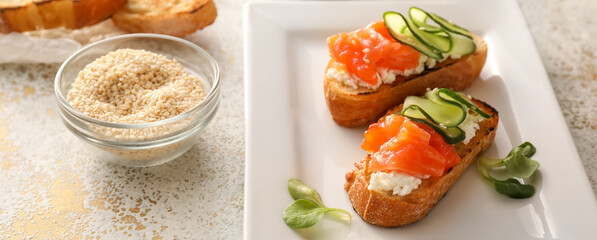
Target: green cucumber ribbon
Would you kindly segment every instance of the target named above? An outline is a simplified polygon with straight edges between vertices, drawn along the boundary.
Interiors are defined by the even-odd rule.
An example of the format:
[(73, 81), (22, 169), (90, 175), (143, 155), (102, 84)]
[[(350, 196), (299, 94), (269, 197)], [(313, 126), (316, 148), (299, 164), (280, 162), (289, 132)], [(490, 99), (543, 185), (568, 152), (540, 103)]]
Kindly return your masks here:
[(423, 123), (431, 127), (443, 137), (448, 144), (456, 144), (461, 142), (466, 138), (465, 133), (459, 126), (466, 118), (469, 110), (484, 118), (491, 118), (491, 116), (483, 111), (474, 104), (457, 93), (444, 88), (437, 88), (427, 92), (424, 97), (410, 96), (405, 99), (402, 115), (416, 122)]

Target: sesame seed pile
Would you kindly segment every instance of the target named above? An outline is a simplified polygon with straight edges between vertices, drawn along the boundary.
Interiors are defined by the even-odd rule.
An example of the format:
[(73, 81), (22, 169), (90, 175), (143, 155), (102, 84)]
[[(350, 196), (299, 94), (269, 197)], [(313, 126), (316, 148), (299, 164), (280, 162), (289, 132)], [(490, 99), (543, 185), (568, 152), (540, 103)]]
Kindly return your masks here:
[(205, 92), (203, 82), (196, 76), (188, 73), (181, 64), (174, 59), (169, 59), (162, 55), (143, 50), (120, 49), (111, 52), (89, 64), (81, 71), (72, 86), (67, 96), (67, 101), (76, 109), (90, 117), (105, 121), (117, 123), (141, 123), (152, 122), (170, 118), (185, 112), (195, 106), (205, 98)]

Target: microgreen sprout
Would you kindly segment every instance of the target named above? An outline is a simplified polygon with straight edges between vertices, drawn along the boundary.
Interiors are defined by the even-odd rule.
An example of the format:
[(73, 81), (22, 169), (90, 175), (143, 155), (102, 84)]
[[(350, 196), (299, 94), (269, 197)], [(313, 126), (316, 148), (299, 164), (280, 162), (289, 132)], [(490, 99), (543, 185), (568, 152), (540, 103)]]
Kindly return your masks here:
[[(535, 189), (531, 184), (521, 184), (517, 178), (530, 178), (541, 164), (529, 158), (536, 152), (536, 148), (529, 142), (526, 142), (511, 150), (509, 154), (503, 159), (493, 159), (482, 156), (478, 157), (478, 168), (484, 180), (490, 185), (496, 189), (496, 191), (509, 197), (519, 199), (524, 198), (528, 198), (534, 195)], [(506, 180), (499, 180), (492, 177), (488, 171), (495, 168), (504, 168), (510, 175), (516, 178), (510, 178)]]
[(351, 222), (352, 214), (345, 210), (334, 208), (329, 208), (324, 205), (318, 192), (297, 179), (292, 178), (288, 180), (288, 190), (295, 201), (286, 208), (283, 213), (282, 216), (287, 225), (293, 228), (307, 228), (312, 226), (319, 222), (324, 217), (325, 213), (329, 213), (338, 219), (347, 222)]

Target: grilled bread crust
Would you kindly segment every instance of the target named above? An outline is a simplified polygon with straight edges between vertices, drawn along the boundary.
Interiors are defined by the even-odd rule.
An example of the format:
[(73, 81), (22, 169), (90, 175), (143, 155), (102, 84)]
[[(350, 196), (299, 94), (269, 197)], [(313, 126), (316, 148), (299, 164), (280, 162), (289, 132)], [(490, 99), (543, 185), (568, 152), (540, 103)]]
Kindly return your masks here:
[(126, 0), (13, 0), (9, 1), (0, 1), (0, 32), (22, 32), (63, 27), (70, 29), (77, 29), (97, 23), (108, 18), (115, 12), (122, 7)]
[(213, 23), (217, 15), (217, 11), (216, 6), (213, 0), (184, 0), (180, 1), (170, 0), (128, 0), (124, 7), (114, 14), (112, 20), (117, 27), (128, 32), (158, 33), (181, 37), (192, 33)]
[[(487, 54), (487, 45), (483, 39), (477, 36), (472, 35), (476, 46), (476, 51), (459, 59), (448, 59), (438, 64), (433, 68), (427, 69), (421, 73), (407, 77), (398, 76), (395, 82), (391, 84), (382, 84), (378, 89), (372, 90), (364, 87), (354, 88), (346, 85), (335, 79), (324, 77), (324, 92), (327, 105), (334, 121), (339, 125), (347, 127), (365, 126), (376, 121), (389, 109), (403, 102), (407, 96), (424, 94), (427, 88), (446, 88), (459, 91), (469, 87), (479, 75), (484, 65)], [(337, 66), (337, 62), (330, 60), (326, 69)]]
[[(432, 177), (422, 180), (421, 186), (404, 196), (394, 195), (389, 191), (368, 190), (371, 173), (366, 169), (371, 158), (370, 153), (360, 162), (355, 164), (356, 168), (345, 174), (346, 182), (344, 187), (355, 211), (368, 223), (385, 227), (396, 227), (416, 222), (425, 216), (447, 192), (454, 183), (474, 160), (477, 155), (485, 150), (492, 143), (496, 133), (499, 119), (498, 112), (491, 106), (477, 99), (473, 99), (473, 102), (492, 117), (479, 122), (480, 127), (473, 138), (466, 144), (461, 143), (454, 145), (456, 151), (461, 158), (461, 162), (454, 166), (448, 173), (441, 177)], [(399, 106), (388, 113), (399, 112), (403, 106)]]

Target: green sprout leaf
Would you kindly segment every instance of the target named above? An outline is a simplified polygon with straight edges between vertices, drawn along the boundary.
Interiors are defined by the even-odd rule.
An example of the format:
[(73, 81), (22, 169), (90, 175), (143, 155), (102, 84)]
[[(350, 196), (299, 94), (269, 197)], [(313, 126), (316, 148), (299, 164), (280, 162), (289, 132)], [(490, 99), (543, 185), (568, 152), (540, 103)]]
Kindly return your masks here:
[(478, 168), (484, 180), (490, 185), (496, 189), (496, 191), (509, 197), (517, 199), (528, 198), (534, 195), (535, 189), (532, 185), (520, 183), (516, 178), (510, 178), (506, 180), (499, 180), (492, 177), (489, 173), (489, 169), (504, 167), (508, 173), (514, 177), (523, 178), (530, 178), (541, 164), (529, 158), (536, 153), (536, 149), (530, 142), (526, 142), (511, 150), (505, 159), (493, 159), (481, 156), (478, 159)]
[(316, 204), (320, 207), (325, 207), (318, 192), (314, 189), (305, 184), (299, 180), (294, 178), (292, 178), (288, 180), (288, 189), (290, 194), (293, 198), (295, 200), (302, 199), (306, 199), (311, 201)]
[(512, 198), (519, 199), (528, 198), (534, 195), (536, 189), (531, 185), (526, 184), (522, 184), (517, 180), (513, 178), (510, 178), (504, 181), (495, 180), (494, 183), (496, 191), (500, 193), (508, 196)]
[(329, 208), (324, 205), (318, 192), (314, 189), (308, 186), (297, 179), (292, 178), (288, 180), (288, 188), (289, 192), (295, 201), (286, 208), (283, 213), (282, 216), (285, 222), (289, 227), (296, 228), (307, 228), (312, 226), (319, 222), (324, 217), (325, 213), (329, 213), (338, 219), (347, 222), (351, 222), (352, 214), (346, 210), (334, 208)]
[(525, 156), (530, 158), (531, 157), (536, 153), (536, 149), (530, 142), (526, 142), (522, 144), (518, 147), (522, 149), (522, 154)]
[(508, 156), (504, 158), (503, 162), (507, 170), (512, 176), (522, 178), (529, 178), (536, 170), (541, 165), (537, 162), (524, 155), (525, 150), (519, 147), (512, 150)]
[(341, 220), (345, 222), (350, 222), (352, 219), (352, 214), (349, 212), (343, 209), (333, 208), (330, 209), (334, 210), (330, 212), (330, 214)]
[(283, 218), (287, 225), (293, 228), (305, 228), (310, 227), (314, 225), (320, 221), (323, 217), (326, 211), (330, 211), (326, 208), (322, 208), (318, 206), (310, 200), (302, 199), (298, 199), (293, 203), (286, 208), (283, 213)]

